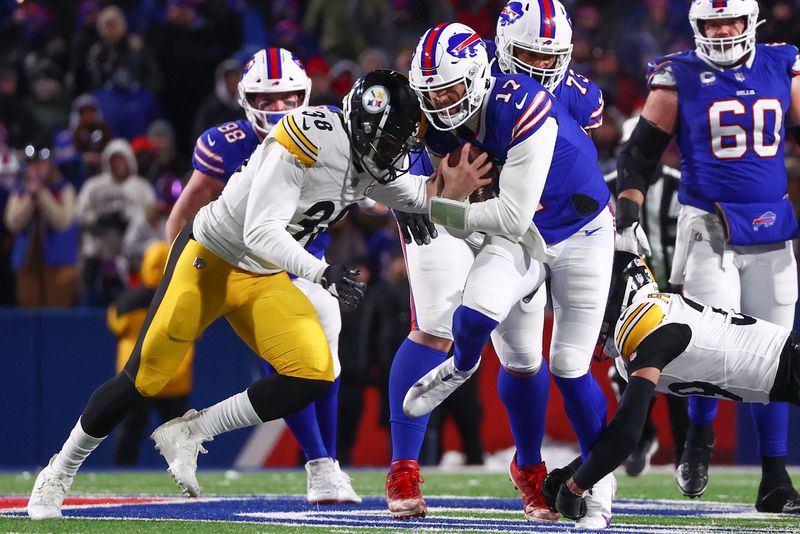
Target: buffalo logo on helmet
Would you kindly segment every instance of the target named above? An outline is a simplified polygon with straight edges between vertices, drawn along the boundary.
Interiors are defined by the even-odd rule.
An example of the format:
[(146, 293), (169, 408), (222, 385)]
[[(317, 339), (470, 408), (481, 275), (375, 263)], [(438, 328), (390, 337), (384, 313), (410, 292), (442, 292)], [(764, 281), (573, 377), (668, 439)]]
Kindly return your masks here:
[(517, 21), (523, 15), (522, 2), (509, 2), (502, 10), (499, 17), (500, 25), (503, 26), (507, 26)]
[(451, 55), (460, 58), (469, 58), (477, 56), (479, 47), (484, 46), (484, 45), (480, 37), (477, 33), (459, 33), (452, 36), (448, 41), (447, 52)]
[(380, 85), (376, 85), (367, 89), (362, 96), (362, 102), (364, 109), (370, 113), (376, 114), (385, 110), (389, 102), (389, 94), (386, 88)]
[(243, 68), (242, 75), (244, 75), (248, 73), (250, 69), (254, 66), (255, 62), (255, 56), (254, 56), (250, 58), (250, 59), (244, 66)]

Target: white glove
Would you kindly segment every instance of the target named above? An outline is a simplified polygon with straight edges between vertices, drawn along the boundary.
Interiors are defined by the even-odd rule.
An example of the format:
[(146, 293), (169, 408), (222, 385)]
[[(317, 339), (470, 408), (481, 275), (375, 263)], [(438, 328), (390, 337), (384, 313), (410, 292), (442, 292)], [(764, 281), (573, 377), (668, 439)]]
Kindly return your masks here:
[(646, 257), (651, 256), (652, 252), (646, 234), (638, 221), (630, 226), (625, 228), (621, 232), (617, 232), (615, 236), (615, 250), (619, 250)]

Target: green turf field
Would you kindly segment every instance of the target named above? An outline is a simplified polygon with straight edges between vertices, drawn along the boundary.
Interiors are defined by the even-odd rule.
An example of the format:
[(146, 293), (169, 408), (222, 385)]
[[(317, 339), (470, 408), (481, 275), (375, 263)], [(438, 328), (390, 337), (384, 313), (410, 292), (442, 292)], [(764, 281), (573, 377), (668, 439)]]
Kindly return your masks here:
[[(508, 521), (508, 528), (565, 531), (572, 523), (521, 523), (522, 515), (509, 500), (507, 509), (499, 509), (493, 504), (433, 504), (427, 519), (401, 524), (390, 520), (383, 510), (379, 497), (383, 495), (384, 471), (352, 470), (354, 486), (363, 496), (375, 496), (362, 507), (347, 507), (349, 513), (370, 518), (367, 523), (351, 524), (348, 516), (342, 516), (341, 525), (334, 517), (323, 527), (303, 523), (303, 517), (328, 513), (336, 508), (307, 508), (300, 498), (293, 497), (294, 511), (284, 512), (284, 523), (258, 523), (225, 521), (209, 516), (210, 522), (174, 518), (165, 510), (163, 517), (157, 515), (135, 520), (136, 514), (109, 512), (103, 519), (87, 518), (71, 518), (60, 521), (35, 522), (19, 517), (0, 517), (0, 532), (241, 532), (396, 532), (405, 524), (416, 532), (428, 531), (426, 522), (456, 520), (452, 527), (445, 523), (436, 526), (437, 531), (470, 532), (468, 525), (489, 521)], [(636, 532), (721, 532), (724, 527), (736, 532), (759, 531), (800, 532), (800, 516), (757, 514), (753, 506), (759, 477), (756, 471), (712, 471), (710, 488), (701, 500), (690, 501), (680, 496), (671, 473), (653, 473), (636, 479), (619, 475), (618, 499), (654, 501), (652, 503), (629, 501), (615, 517), (612, 525), (615, 531)], [(256, 495), (297, 496), (305, 493), (305, 472), (298, 470), (247, 472), (200, 471), (199, 477), (205, 496), (228, 496), (218, 502), (205, 504), (212, 511), (232, 504), (230, 497)], [(72, 489), (72, 496), (175, 496), (178, 490), (169, 476), (163, 472), (105, 471), (80, 473)], [(426, 481), (422, 487), (425, 496), (491, 497), (495, 499), (515, 499), (518, 495), (505, 474), (474, 471), (457, 473), (425, 469)], [(13, 508), (11, 498), (28, 497), (35, 473), (0, 473), (0, 497), (6, 500), (6, 513)], [(720, 508), (667, 515), (645, 511), (638, 513), (637, 507), (649, 508), (654, 507), (708, 506)], [(262, 498), (253, 517), (272, 510), (279, 504)], [(730, 503), (730, 510), (714, 503)], [(794, 478), (800, 482), (800, 473), (794, 472)], [(206, 519), (201, 511), (196, 519)]]

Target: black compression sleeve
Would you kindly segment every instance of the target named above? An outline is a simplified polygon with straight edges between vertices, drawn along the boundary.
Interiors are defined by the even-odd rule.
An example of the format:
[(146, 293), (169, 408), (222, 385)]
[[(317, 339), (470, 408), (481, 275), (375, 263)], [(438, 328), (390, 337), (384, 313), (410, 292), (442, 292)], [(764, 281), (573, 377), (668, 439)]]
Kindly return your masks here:
[(655, 389), (655, 384), (644, 378), (635, 376), (630, 378), (629, 383), (622, 397), (617, 411), (611, 423), (605, 430), (598, 442), (594, 445), (587, 459), (577, 471), (573, 477), (576, 484), (583, 489), (589, 489), (601, 479), (621, 464), (628, 457), (639, 440), (647, 417), (650, 400)]
[(645, 337), (636, 348), (636, 357), (627, 366), (629, 375), (639, 369), (653, 367), (662, 371), (666, 365), (682, 354), (691, 340), (691, 329), (688, 325), (676, 323), (670, 323), (656, 329)]
[(645, 194), (648, 186), (656, 181), (658, 177), (657, 168), (660, 158), (669, 143), (672, 136), (645, 118), (640, 118), (632, 133), (630, 138), (621, 151), (618, 159), (617, 168), (618, 172), (617, 187), (618, 193), (627, 189), (636, 189)]

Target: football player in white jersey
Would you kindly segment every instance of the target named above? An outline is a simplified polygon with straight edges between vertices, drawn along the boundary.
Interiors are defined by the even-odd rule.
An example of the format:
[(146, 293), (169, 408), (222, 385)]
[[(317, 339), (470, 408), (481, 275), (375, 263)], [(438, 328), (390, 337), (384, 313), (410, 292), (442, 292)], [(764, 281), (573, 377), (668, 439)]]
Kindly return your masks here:
[[(204, 206), (218, 197), (229, 179), (288, 111), (307, 106), (311, 91), (311, 82), (300, 60), (289, 51), (281, 48), (266, 48), (256, 52), (246, 64), (238, 87), (240, 104), (245, 110), (247, 119), (216, 125), (208, 129), (197, 139), (192, 162), (195, 170), (167, 220), (166, 229), (168, 242), (172, 242), (186, 223)], [(325, 394), (305, 408), (284, 419), (306, 457), (307, 485), (307, 500), (310, 504), (361, 503), (361, 498), (354, 490), (349, 476), (341, 470), (335, 454), (340, 366), (338, 354), (338, 340), (341, 328), (341, 316), (337, 299), (319, 285), (304, 278), (294, 278), (293, 282), (306, 296), (313, 305), (328, 340), (334, 363), (334, 385)], [(324, 232), (306, 249), (321, 259), (331, 236)]]
[(206, 451), (201, 444), (224, 432), (293, 414), (326, 391), (333, 381), (333, 363), (325, 334), (308, 299), (289, 281), (288, 271), (320, 284), (345, 304), (356, 306), (363, 295), (363, 285), (356, 280), (357, 271), (342, 265), (330, 265), (303, 249), (319, 231), (344, 216), (347, 208), (368, 195), (391, 206), (414, 213), (427, 210), (426, 177), (407, 175), (397, 179), (408, 168), (408, 154), (416, 147), (424, 131), (419, 104), (405, 77), (390, 71), (372, 71), (358, 80), (344, 101), (344, 114), (320, 107), (293, 111), (287, 114), (224, 188), (220, 197), (204, 207), (173, 243), (167, 268), (126, 369), (96, 390), (63, 446), (36, 478), (27, 509), (31, 519), (60, 518), (63, 501), (81, 464), (123, 418), (132, 403), (160, 392), (182, 361), (187, 349), (212, 321), (224, 316), (243, 340), (275, 369), (278, 374), (260, 379), (244, 391), (199, 412), (192, 411), (159, 427), (151, 436), (168, 463), (170, 472), (186, 495), (197, 496), (201, 492), (196, 476), (197, 453)]
[[(648, 68), (649, 93), (640, 119), (618, 160), (617, 249), (640, 253), (646, 240), (639, 224), (639, 209), (661, 154), (674, 134), (681, 154), (680, 210), (670, 284), (683, 286), (684, 294), (702, 303), (743, 312), (788, 328), (793, 325), (798, 291), (797, 267), (791, 242), (800, 232), (788, 194), (783, 145), (788, 134), (800, 135), (800, 57), (795, 45), (756, 43), (759, 9), (756, 0), (693, 0), (688, 16), (695, 40), (695, 48), (654, 60)], [(788, 406), (781, 403), (749, 405), (756, 425), (763, 477), (755, 504), (758, 511), (800, 513), (800, 498), (786, 471)], [(676, 477), (679, 488), (688, 497), (701, 497), (709, 483), (708, 470), (715, 440), (712, 425), (718, 408), (716, 399), (697, 397), (689, 399), (690, 428)], [(781, 491), (785, 498), (786, 506), (769, 506), (763, 501)]]
[(660, 293), (651, 272), (642, 259), (632, 254), (623, 253), (630, 259), (609, 295), (609, 311), (616, 309), (620, 314), (612, 334), (605, 343), (604, 354), (616, 358), (616, 366), (629, 383), (622, 396), (614, 418), (577, 471), (570, 468), (555, 470), (544, 485), (551, 503), (566, 517), (578, 520), (585, 512), (586, 506), (581, 495), (597, 481), (620, 465), (634, 447), (645, 423), (650, 399), (654, 391), (684, 396), (698, 395), (741, 402), (768, 403), (778, 401), (800, 404), (800, 336), (778, 325), (735, 312), (703, 305), (676, 294)]

